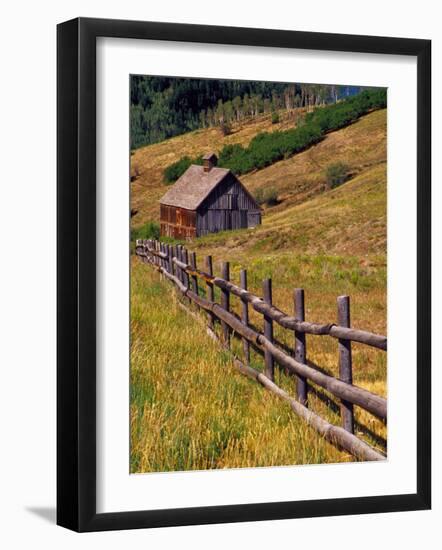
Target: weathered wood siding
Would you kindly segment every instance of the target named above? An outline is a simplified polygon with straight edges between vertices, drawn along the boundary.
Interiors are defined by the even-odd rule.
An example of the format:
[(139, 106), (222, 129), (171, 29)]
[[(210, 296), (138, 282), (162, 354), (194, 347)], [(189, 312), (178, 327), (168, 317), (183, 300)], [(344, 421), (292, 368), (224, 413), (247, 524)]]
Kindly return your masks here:
[(215, 188), (197, 210), (196, 228), (197, 236), (225, 230), (231, 230), (256, 226), (261, 223), (261, 213), (259, 208), (255, 201), (244, 189), (237, 179), (233, 175), (227, 178)]
[(161, 235), (181, 239), (189, 239), (196, 236), (196, 212), (177, 207), (160, 204), (160, 227)]
[(188, 239), (220, 231), (254, 227), (261, 223), (261, 211), (252, 196), (248, 194), (236, 177), (232, 174), (224, 179), (206, 198), (196, 211), (163, 204), (160, 205), (160, 219), (161, 235), (181, 239)]

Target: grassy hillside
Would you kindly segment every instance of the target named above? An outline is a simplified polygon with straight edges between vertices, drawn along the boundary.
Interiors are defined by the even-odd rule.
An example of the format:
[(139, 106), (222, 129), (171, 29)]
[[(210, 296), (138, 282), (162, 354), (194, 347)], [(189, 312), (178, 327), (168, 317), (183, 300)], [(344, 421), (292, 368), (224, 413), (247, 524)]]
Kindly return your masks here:
[(163, 172), (166, 167), (186, 155), (193, 157), (211, 150), (218, 151), (226, 144), (236, 144), (247, 145), (259, 132), (282, 130), (292, 127), (297, 117), (301, 117), (305, 110), (298, 108), (296, 114), (289, 116), (285, 111), (281, 111), (279, 124), (272, 124), (270, 114), (261, 116), (242, 123), (233, 125), (231, 134), (224, 137), (218, 128), (209, 128), (187, 133), (156, 144), (140, 148), (134, 151), (131, 157), (131, 173), (137, 172), (139, 174), (131, 185), (132, 195), (131, 207), (139, 211), (132, 221), (135, 227), (152, 220), (159, 220), (159, 207), (158, 200), (168, 189), (163, 180)]
[[(386, 109), (371, 113), (344, 129), (328, 134), (322, 142), (291, 158), (242, 177), (241, 180), (252, 193), (256, 194), (270, 186), (277, 190), (279, 204), (264, 209), (262, 226), (254, 230), (214, 235), (197, 241), (197, 247), (214, 246), (218, 248), (235, 246), (239, 247), (290, 248), (312, 252), (329, 251), (336, 253), (385, 253), (386, 229)], [(162, 180), (162, 171), (171, 161), (185, 154), (194, 156), (199, 152), (210, 149), (218, 149), (222, 143), (233, 142), (247, 143), (257, 133), (272, 126), (268, 116), (259, 121), (239, 128), (230, 136), (223, 138), (217, 130), (211, 129), (195, 132), (138, 150), (132, 157), (132, 166), (137, 166), (141, 175), (132, 185), (132, 207), (139, 211), (132, 221), (134, 228), (149, 220), (158, 220), (159, 214), (158, 200), (167, 189)], [(325, 184), (325, 169), (338, 160), (346, 164), (352, 177), (347, 183), (335, 190), (327, 190)]]
[[(231, 279), (238, 283), (240, 268), (248, 268), (249, 290), (262, 296), (262, 279), (272, 277), (274, 305), (289, 313), (293, 313), (293, 289), (298, 286), (306, 290), (306, 320), (323, 323), (336, 321), (336, 296), (350, 294), (352, 326), (386, 335), (386, 114), (384, 110), (371, 113), (344, 129), (328, 134), (319, 144), (291, 158), (242, 177), (243, 183), (255, 194), (270, 185), (277, 188), (279, 204), (264, 209), (262, 225), (256, 228), (209, 235), (186, 245), (196, 251), (199, 266), (207, 254), (213, 255), (215, 274), (220, 274), (221, 260), (231, 261)], [(150, 268), (132, 257), (131, 376), (131, 468), (132, 472), (274, 465), (347, 461), (353, 459), (328, 444), (291, 413), (289, 407), (234, 370), (230, 359), (180, 307), (171, 286)], [(237, 130), (224, 139), (217, 130), (202, 130), (137, 150), (131, 160), (139, 163), (140, 176), (133, 184), (133, 207), (140, 211), (132, 220), (137, 224), (159, 218), (157, 199), (168, 189), (162, 182), (162, 168), (185, 154), (192, 156), (209, 149), (217, 149), (227, 140), (245, 143), (260, 131), (272, 129), (271, 121), (264, 118)], [(387, 355), (379, 350), (353, 344), (353, 375), (355, 384), (383, 396), (387, 396)], [(308, 335), (307, 356), (310, 364), (338, 377), (337, 343), (334, 339)], [(385, 450), (387, 429), (380, 421), (356, 407), (356, 434), (378, 448)], [(330, 421), (339, 425), (339, 406), (333, 396), (313, 385), (308, 406)], [(347, 182), (332, 190), (325, 188), (325, 169), (336, 160), (345, 163), (352, 175)], [(276, 382), (289, 392), (294, 393), (294, 380), (277, 371)], [(275, 325), (275, 337), (287, 345), (293, 347), (293, 335)], [(262, 317), (251, 309), (250, 322), (262, 331)], [(262, 358), (253, 353), (252, 366), (263, 370)], [(232, 297), (232, 308), (240, 314), (240, 301)], [(170, 344), (170, 334), (174, 336), (174, 348)]]
[[(156, 272), (133, 257), (132, 281), (131, 413), (131, 472), (137, 472), (322, 463), (353, 460), (351, 456), (334, 448), (292, 413), (289, 406), (234, 370), (231, 357), (206, 335), (198, 323), (190, 322), (187, 314), (180, 309), (169, 284), (161, 280)], [(312, 394), (312, 403), (336, 422), (336, 415)], [(281, 375), (279, 383), (293, 392), (293, 380)], [(174, 333), (174, 346), (170, 345), (170, 333)], [(165, 302), (171, 305), (164, 309)]]
[[(160, 278), (159, 274), (132, 257), (131, 312), (131, 472), (137, 472), (307, 464), (354, 461), (352, 456), (333, 447), (295, 415), (288, 405), (239, 373), (234, 369), (231, 356), (208, 337), (201, 325), (180, 308), (178, 299), (170, 284)], [(279, 284), (274, 290), (275, 303), (290, 311), (293, 283), (306, 286), (306, 315), (309, 320), (334, 320), (336, 294), (349, 288), (347, 279), (338, 275), (358, 269), (357, 262), (348, 259), (319, 257), (298, 262), (299, 258), (287, 258), (286, 262), (262, 260), (250, 266), (250, 287), (259, 292), (261, 279), (270, 273)], [(354, 326), (361, 325), (372, 330), (382, 328), (378, 323), (385, 313), (384, 280), (381, 269), (366, 287), (361, 276), (352, 293)], [(354, 383), (382, 395), (386, 395), (386, 357), (381, 351), (355, 345), (353, 352)], [(337, 342), (330, 338), (307, 337), (309, 363), (337, 376)], [(386, 427), (366, 412), (356, 407), (356, 433), (378, 449), (385, 450)], [(340, 423), (338, 401), (327, 392), (310, 383), (309, 407), (336, 425)], [(276, 370), (276, 382), (289, 393), (295, 393), (295, 380)], [(275, 337), (292, 346), (293, 335), (275, 326)], [(261, 357), (252, 352), (251, 366), (263, 371), (263, 362)], [(251, 322), (259, 327), (262, 319), (251, 310)], [(239, 263), (234, 262), (232, 278), (238, 280)], [(239, 312), (239, 302), (232, 299), (232, 307)], [(240, 355), (240, 344), (235, 342), (234, 351)]]

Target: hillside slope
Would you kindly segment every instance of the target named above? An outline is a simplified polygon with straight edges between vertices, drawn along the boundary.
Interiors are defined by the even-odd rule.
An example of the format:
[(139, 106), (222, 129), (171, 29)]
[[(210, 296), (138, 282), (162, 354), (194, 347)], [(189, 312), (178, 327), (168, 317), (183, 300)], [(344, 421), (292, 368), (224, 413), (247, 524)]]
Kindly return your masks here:
[(369, 254), (386, 254), (386, 167), (384, 163), (370, 168), (335, 190), (324, 192), (307, 201), (268, 213), (264, 216), (262, 225), (254, 229), (226, 232), (199, 238), (191, 246), (196, 249), (204, 249), (218, 255), (234, 248), (236, 254), (258, 255), (264, 252), (273, 253), (280, 251), (313, 254), (334, 254), (363, 256)]
[[(215, 248), (221, 254), (224, 247), (236, 247), (237, 253), (281, 249), (312, 253), (324, 252), (346, 254), (384, 254), (386, 245), (386, 110), (379, 110), (365, 116), (346, 128), (330, 133), (318, 144), (303, 152), (258, 171), (242, 176), (241, 180), (252, 193), (271, 186), (277, 190), (279, 202), (276, 206), (264, 209), (262, 226), (255, 229), (211, 235), (197, 240), (194, 247)], [(132, 185), (132, 207), (139, 211), (132, 221), (135, 227), (149, 220), (158, 220), (159, 210), (157, 200), (168, 189), (162, 182), (162, 170), (168, 163), (185, 154), (193, 155), (208, 149), (219, 149), (227, 140), (245, 143), (260, 131), (267, 129), (272, 123), (264, 117), (261, 121), (245, 126), (224, 139), (215, 129), (202, 130), (137, 150), (133, 156), (133, 163), (139, 163), (141, 175)], [(353, 177), (338, 189), (326, 191), (324, 172), (327, 166), (338, 161), (346, 163)]]
[(241, 177), (242, 181), (252, 193), (256, 193), (260, 188), (271, 186), (277, 189), (280, 206), (272, 209), (272, 211), (285, 209), (289, 206), (303, 201), (316, 195), (323, 190), (325, 182), (325, 170), (329, 165), (338, 161), (344, 163), (348, 166), (352, 176), (360, 175), (373, 167), (386, 163), (386, 110), (379, 110), (366, 115), (353, 124), (342, 129), (328, 134), (320, 143), (288, 159), (276, 163), (266, 168)]
[(158, 199), (169, 189), (163, 180), (163, 172), (166, 167), (186, 155), (193, 157), (212, 150), (219, 151), (224, 145), (235, 144), (248, 145), (252, 138), (261, 132), (268, 132), (287, 129), (294, 126), (294, 119), (302, 115), (305, 109), (298, 109), (289, 116), (284, 110), (280, 114), (280, 123), (272, 124), (270, 114), (255, 118), (248, 121), (233, 125), (232, 132), (229, 136), (222, 136), (220, 130), (213, 127), (191, 132), (151, 145), (140, 148), (134, 151), (131, 157), (131, 173), (137, 172), (139, 174), (131, 185), (132, 197), (131, 206), (139, 212), (132, 220), (134, 227), (159, 218), (159, 210)]
[[(221, 275), (222, 260), (230, 262), (230, 280), (239, 285), (241, 268), (247, 270), (248, 290), (262, 297), (262, 280), (272, 278), (272, 304), (290, 314), (294, 309), (293, 289), (304, 288), (306, 297), (306, 320), (319, 323), (336, 323), (336, 296), (351, 296), (351, 327), (387, 335), (386, 197), (387, 189), (386, 110), (371, 112), (344, 129), (327, 134), (320, 143), (303, 152), (258, 171), (241, 176), (241, 180), (252, 193), (271, 186), (277, 189), (279, 204), (263, 209), (263, 225), (253, 228), (208, 235), (185, 244), (189, 251), (195, 251), (198, 268), (204, 266), (204, 257), (212, 254), (214, 275)], [(133, 389), (131, 399), (131, 472), (171, 469), (215, 468), (342, 461), (351, 458), (336, 455), (336, 450), (308, 431), (267, 395), (230, 371), (230, 357), (226, 357), (173, 301), (165, 308), (166, 300), (174, 296), (168, 284), (133, 256), (131, 262), (131, 342), (131, 381)], [(194, 156), (210, 149), (219, 150), (228, 140), (246, 143), (260, 131), (273, 129), (269, 119), (243, 126), (225, 139), (215, 130), (202, 130), (137, 150), (131, 159), (139, 163), (140, 176), (133, 184), (133, 207), (140, 211), (132, 220), (135, 226), (159, 218), (158, 198), (169, 188), (161, 182), (164, 166), (186, 154)], [(387, 355), (367, 346), (353, 345), (352, 350), (353, 380), (356, 385), (383, 396), (387, 397)], [(334, 340), (308, 335), (308, 363), (338, 378), (337, 344)], [(387, 428), (384, 424), (356, 406), (356, 434), (380, 449), (386, 449)], [(329, 394), (310, 384), (309, 407), (335, 424), (339, 424), (339, 403)], [(325, 169), (338, 161), (346, 164), (352, 176), (347, 182), (332, 190), (325, 187)], [(294, 335), (274, 324), (275, 338), (292, 349)], [(291, 394), (294, 390), (293, 379), (278, 371), (278, 383)], [(262, 316), (250, 307), (249, 324), (262, 331)], [(229, 308), (238, 315), (243, 311), (240, 300), (232, 296)], [(262, 371), (262, 359), (252, 354), (253, 365)], [(171, 333), (176, 334), (175, 346), (170, 348)], [(190, 432), (196, 444), (190, 447), (188, 437)], [(199, 288), (203, 295), (206, 287), (202, 282)]]

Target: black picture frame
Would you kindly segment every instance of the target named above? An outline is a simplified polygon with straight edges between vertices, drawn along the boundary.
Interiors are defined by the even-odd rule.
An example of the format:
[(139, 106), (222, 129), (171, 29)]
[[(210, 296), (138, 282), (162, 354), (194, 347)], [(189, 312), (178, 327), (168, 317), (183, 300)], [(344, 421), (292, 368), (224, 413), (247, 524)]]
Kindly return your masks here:
[[(57, 142), (58, 217), (57, 266), (57, 348), (57, 524), (79, 532), (293, 518), (419, 510), (429, 509), (431, 505), (431, 344), (430, 340), (431, 196), (431, 41), (403, 38), (360, 36), (216, 26), (80, 18), (62, 23), (57, 27)], [(417, 57), (417, 218), (418, 222), (417, 247), (417, 492), (413, 494), (217, 506), (110, 513), (96, 513), (96, 232), (96, 37), (108, 37), (270, 47), (412, 56)]]

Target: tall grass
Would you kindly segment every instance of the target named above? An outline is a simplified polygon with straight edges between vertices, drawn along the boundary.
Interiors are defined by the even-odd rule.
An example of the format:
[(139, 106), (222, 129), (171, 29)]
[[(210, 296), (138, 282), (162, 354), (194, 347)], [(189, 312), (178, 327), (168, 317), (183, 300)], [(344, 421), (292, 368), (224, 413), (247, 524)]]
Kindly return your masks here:
[[(179, 307), (179, 302), (170, 284), (149, 267), (132, 258), (131, 335), (131, 472), (144, 472), (306, 464), (351, 461), (353, 457), (334, 448), (291, 412), (290, 407), (249, 379), (245, 378), (234, 369), (231, 355), (210, 339), (200, 325)], [(385, 362), (376, 351), (358, 346), (354, 353), (355, 383), (385, 394)], [(288, 309), (292, 302), (290, 282), (297, 273), (298, 281), (311, 276), (297, 270), (297, 261), (293, 263), (286, 276), (281, 278), (275, 264), (255, 262), (251, 268), (250, 287), (258, 291), (260, 280), (265, 275), (274, 276), (274, 282), (281, 281), (275, 290), (275, 303)], [(337, 343), (329, 338), (312, 338), (308, 343), (308, 357), (336, 375)], [(324, 321), (333, 317), (333, 301), (329, 302), (335, 286), (326, 284), (320, 293), (307, 294), (307, 315), (311, 318), (313, 309)], [(331, 396), (318, 388), (313, 388), (310, 397), (310, 408), (339, 425), (339, 408)], [(386, 434), (384, 426), (367, 413), (356, 410), (357, 428), (368, 441), (382, 447), (382, 439)], [(383, 274), (377, 274), (377, 282), (369, 291), (363, 290), (363, 317), (372, 306), (377, 319), (384, 315)], [(294, 379), (277, 371), (277, 382), (290, 393), (294, 393)], [(289, 345), (293, 344), (285, 331), (275, 329), (275, 335)], [(313, 261), (306, 271), (324, 269), (325, 263)], [(261, 357), (252, 353), (253, 367), (263, 369)], [(344, 259), (335, 263), (337, 268), (347, 271), (348, 265)], [(251, 322), (259, 325), (263, 319), (251, 312)], [(237, 278), (240, 265), (232, 264), (232, 278)], [(242, 345), (234, 340), (233, 350), (240, 355)], [(356, 306), (355, 317), (357, 322), (361, 313)], [(232, 300), (233, 309), (240, 305)]]

